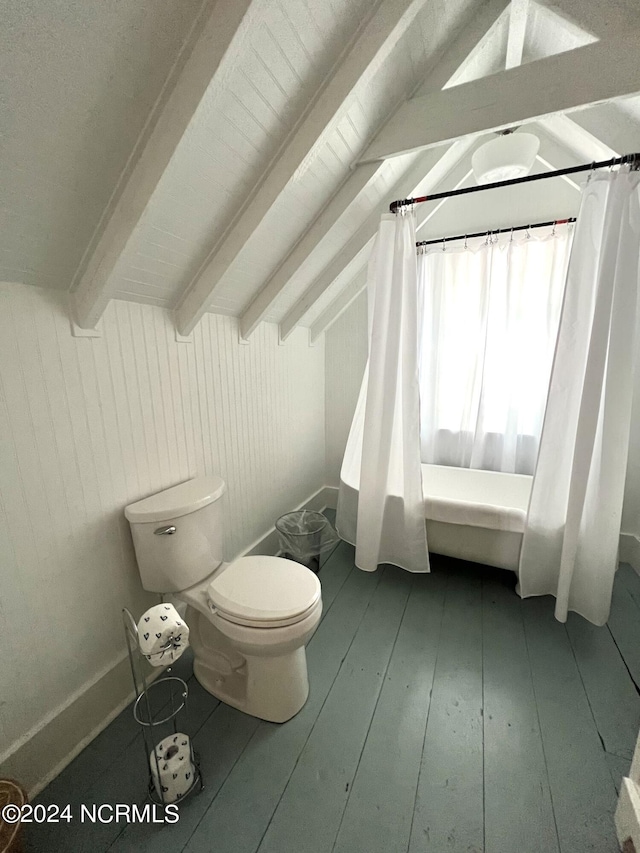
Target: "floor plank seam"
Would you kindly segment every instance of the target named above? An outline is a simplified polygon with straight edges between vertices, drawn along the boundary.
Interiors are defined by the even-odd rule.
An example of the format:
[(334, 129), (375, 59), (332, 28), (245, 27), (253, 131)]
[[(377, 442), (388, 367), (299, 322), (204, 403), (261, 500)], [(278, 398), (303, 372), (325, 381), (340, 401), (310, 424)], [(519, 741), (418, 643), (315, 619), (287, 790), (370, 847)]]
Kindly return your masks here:
[(348, 783), (348, 795), (345, 802), (340, 820), (332, 846), (331, 853), (334, 853), (338, 838), (344, 819), (345, 814), (354, 789), (354, 785), (365, 749), (372, 725), (384, 686), (385, 681), (405, 616), (412, 590), (416, 579), (412, 578), (410, 586), (391, 649), (388, 660), (383, 673), (380, 685), (367, 730), (354, 772), (350, 783)]
[(607, 623), (606, 627), (610, 635), (623, 663), (631, 681), (632, 682), (637, 693), (640, 695), (640, 686), (636, 681), (631, 671), (623, 654), (609, 625)]
[[(224, 706), (202, 689), (192, 671), (190, 652), (171, 671), (186, 681), (191, 694), (183, 724), (204, 762), (205, 790), (184, 807), (180, 827), (133, 827), (124, 824), (93, 828), (69, 827), (68, 834), (31, 828), (27, 850), (108, 853), (169, 849), (178, 853), (218, 850), (222, 853), (368, 853), (443, 853), (448, 851), (566, 853), (617, 850), (611, 819), (623, 778), (628, 776), (640, 713), (640, 579), (625, 565), (618, 577), (607, 634), (572, 614), (564, 627), (554, 619), (550, 599), (515, 600), (506, 576), (483, 566), (437, 564), (430, 579), (381, 565), (373, 578), (353, 565), (353, 548), (337, 548), (323, 568), (326, 602), (319, 630), (310, 642), (311, 707), (290, 731)], [(123, 800), (142, 807), (148, 800), (144, 745), (129, 704), (48, 793), (49, 801), (115, 803)]]
[[(331, 610), (344, 586), (350, 577), (352, 573), (357, 570), (354, 565), (350, 570), (345, 576), (339, 588), (336, 592), (333, 598), (325, 610), (323, 601), (323, 611), (319, 625), (321, 624)], [(309, 642), (313, 642), (313, 636)]]
[(340, 540), (331, 550), (328, 555), (325, 555), (325, 559), (321, 566), (319, 566), (318, 575), (322, 570), (330, 561), (342, 544), (344, 544), (344, 540)]
[(625, 754), (621, 754), (619, 751), (605, 750), (606, 754), (612, 757), (631, 762), (633, 756), (632, 752)]
[[(211, 717), (221, 706), (219, 701), (196, 729), (192, 733), (192, 738), (195, 738)], [(116, 836), (104, 849), (105, 853), (114, 848), (121, 837), (127, 829), (127, 824), (124, 823)], [(184, 679), (188, 686), (193, 682), (198, 683), (193, 671), (189, 677)], [(143, 807), (148, 798), (148, 794), (143, 794), (137, 804)], [(128, 743), (127, 749), (131, 746), (135, 740), (142, 737), (142, 732), (137, 732), (133, 739)], [(126, 710), (130, 710), (133, 716), (132, 706), (128, 706)], [(144, 771), (146, 773), (146, 766)]]
[(413, 834), (418, 795), (420, 788), (420, 782), (422, 773), (423, 759), (430, 714), (433, 695), (433, 687), (436, 675), (441, 645), (440, 644), (448, 591), (449, 577), (447, 576), (445, 587), (443, 591), (443, 596), (442, 607), (438, 632), (438, 646), (434, 663), (429, 698), (429, 706), (426, 717), (421, 753), (421, 758), (416, 785), (416, 789), (407, 846), (406, 853), (410, 852)]
[[(230, 767), (228, 771), (211, 800), (211, 801), (196, 824), (193, 830), (186, 840), (179, 853), (186, 850), (189, 845), (191, 840), (215, 801), (220, 792), (237, 764), (243, 756), (251, 741), (255, 735), (255, 730)], [(220, 709), (227, 707), (221, 702), (213, 712), (214, 714)], [(256, 719), (256, 730), (258, 727), (258, 722)], [(206, 719), (211, 719), (212, 714)], [(201, 790), (200, 795), (203, 795)]]
[[(255, 730), (237, 757), (235, 762), (230, 768), (227, 774), (220, 784), (215, 794), (183, 846), (182, 851), (186, 850), (192, 838), (197, 831), (200, 825), (214, 805), (217, 798), (222, 791), (226, 783), (233, 771), (235, 767), (249, 748), (261, 729), (261, 721), (257, 721)], [(353, 566), (346, 575), (342, 583), (333, 598), (327, 609), (323, 614), (320, 625), (337, 599), (343, 587), (355, 569)], [(218, 708), (223, 707), (219, 704), (212, 713), (214, 713)], [(257, 847), (259, 847), (262, 842), (263, 835)], [(279, 800), (274, 809), (274, 814), (279, 802)], [(212, 715), (207, 716), (208, 721)], [(310, 642), (314, 641), (312, 637)]]
[[(119, 840), (128, 828), (128, 824), (124, 822), (116, 837), (104, 849), (104, 853), (108, 853), (109, 850), (113, 849)], [(139, 807), (144, 807), (145, 802), (147, 802), (148, 795), (144, 795), (138, 802)]]
[(593, 722), (594, 726), (602, 747), (603, 752), (606, 756), (607, 750), (604, 738), (601, 732), (585, 682), (578, 658), (572, 641), (570, 633), (565, 622), (564, 627), (576, 668)]
[(335, 675), (306, 738), (299, 752), (290, 774), (279, 798), (275, 805), (265, 829), (256, 848), (256, 853), (259, 851), (272, 823), (273, 819), (288, 788), (306, 747), (329, 697), (358, 633), (364, 619), (368, 611), (379, 584), (384, 573), (384, 569), (376, 574), (378, 574), (377, 582), (372, 592), (369, 600), (354, 631), (348, 647), (341, 660)]
[(558, 851), (562, 850), (556, 814), (556, 805), (554, 801), (554, 796), (549, 773), (547, 753), (546, 750), (541, 719), (533, 674), (526, 621), (524, 617), (524, 610), (526, 603), (522, 600), (520, 611), (522, 622), (524, 639), (531, 681), (531, 687), (535, 705), (536, 717), (540, 734), (540, 743), (544, 762), (547, 785), (556, 835), (557, 847)]
[(629, 578), (623, 573), (617, 572), (620, 576), (623, 586), (628, 593), (636, 607), (640, 610), (640, 601), (636, 598), (636, 594), (640, 591), (640, 577), (636, 571), (628, 564), (621, 564), (621, 566), (628, 566), (631, 574), (634, 579), (632, 584), (629, 582)]

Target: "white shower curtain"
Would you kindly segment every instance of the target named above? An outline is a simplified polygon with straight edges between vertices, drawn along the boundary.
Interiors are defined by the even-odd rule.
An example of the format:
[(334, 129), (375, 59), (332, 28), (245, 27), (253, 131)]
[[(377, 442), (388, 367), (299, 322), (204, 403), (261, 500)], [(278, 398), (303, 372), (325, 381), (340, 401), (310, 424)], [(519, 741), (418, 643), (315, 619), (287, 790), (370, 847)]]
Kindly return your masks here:
[(420, 350), (421, 433), (422, 461), (426, 463), (533, 475), (543, 420), (571, 242), (572, 226), (535, 230), (531, 236), (505, 234), (493, 241), (476, 242), (476, 246), (442, 249), (438, 246), (418, 258), (418, 269), (422, 336)]
[(519, 569), (520, 593), (523, 597), (548, 594), (556, 595), (556, 618), (565, 622), (569, 611), (576, 611), (598, 626), (607, 623), (617, 557), (630, 427), (633, 371), (636, 359), (637, 299), (640, 244), (640, 175), (623, 167), (620, 172), (597, 174), (585, 187), (573, 243), (548, 398)]
[(374, 571), (380, 563), (390, 563), (413, 572), (429, 572), (421, 472), (418, 370), (417, 274), (414, 213), (407, 212), (383, 215), (368, 270), (369, 326), (369, 358), (343, 461), (336, 524), (341, 537), (356, 546), (355, 563), (361, 570)]

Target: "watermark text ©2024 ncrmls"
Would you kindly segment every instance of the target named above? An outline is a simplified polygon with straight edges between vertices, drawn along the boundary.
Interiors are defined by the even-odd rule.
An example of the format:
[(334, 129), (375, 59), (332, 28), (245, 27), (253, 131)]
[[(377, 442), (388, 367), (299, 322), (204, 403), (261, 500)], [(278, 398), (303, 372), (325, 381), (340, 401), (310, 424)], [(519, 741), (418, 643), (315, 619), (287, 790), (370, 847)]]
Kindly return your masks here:
[(27, 804), (20, 806), (9, 803), (2, 808), (0, 818), (7, 823), (70, 823), (77, 820), (81, 823), (138, 823), (171, 824), (179, 821), (179, 813), (177, 804), (163, 806), (149, 803), (143, 805), (119, 803), (120, 804), (81, 804), (75, 808), (68, 804), (62, 807), (55, 804)]

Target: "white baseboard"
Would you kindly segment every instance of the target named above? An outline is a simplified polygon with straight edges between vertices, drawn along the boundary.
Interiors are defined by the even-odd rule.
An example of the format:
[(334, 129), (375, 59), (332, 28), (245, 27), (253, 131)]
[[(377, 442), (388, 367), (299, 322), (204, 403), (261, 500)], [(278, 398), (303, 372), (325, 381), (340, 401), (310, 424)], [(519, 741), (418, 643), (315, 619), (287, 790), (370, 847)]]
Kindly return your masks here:
[(95, 679), (75, 693), (64, 705), (57, 708), (13, 746), (8, 754), (0, 756), (0, 775), (17, 779), (27, 790), (31, 800), (74, 759), (133, 699), (130, 667), (127, 655), (121, 656), (99, 674)]
[[(306, 509), (322, 512), (325, 508), (335, 508), (337, 499), (337, 490), (330, 487), (323, 487), (299, 505), (291, 510), (294, 511)], [(254, 555), (275, 555), (279, 553), (279, 546), (278, 535), (274, 525), (261, 537), (238, 556), (239, 557)], [(335, 491), (335, 499), (332, 493)]]
[(639, 575), (640, 573), (640, 538), (634, 534), (625, 533), (621, 533), (619, 541), (619, 560), (630, 564)]
[[(107, 666), (63, 704), (49, 714), (0, 757), (0, 777), (16, 778), (27, 790), (31, 800), (72, 761), (134, 699), (128, 655), (124, 654)], [(294, 509), (309, 509), (321, 511), (328, 507), (334, 507), (337, 497), (337, 489), (323, 487)], [(274, 526), (238, 556), (254, 554), (277, 554), (279, 549), (277, 532)], [(151, 675), (161, 675), (161, 669)]]
[(325, 508), (337, 509), (338, 493), (339, 490), (338, 487), (332, 486), (325, 486), (324, 490), (324, 496)]

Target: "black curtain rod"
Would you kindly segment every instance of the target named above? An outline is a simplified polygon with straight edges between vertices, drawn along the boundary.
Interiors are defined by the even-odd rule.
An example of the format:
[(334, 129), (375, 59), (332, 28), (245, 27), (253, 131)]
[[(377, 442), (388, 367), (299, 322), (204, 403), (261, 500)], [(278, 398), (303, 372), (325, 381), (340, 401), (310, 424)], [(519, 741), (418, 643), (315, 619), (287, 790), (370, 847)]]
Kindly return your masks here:
[(479, 232), (464, 234), (453, 236), (416, 242), (416, 248), (420, 247), (438, 244), (443, 244), (446, 242), (466, 239), (470, 239), (485, 236), (489, 237), (494, 234), (506, 233), (544, 227), (548, 227), (573, 223), (576, 221), (576, 216), (568, 218), (511, 227), (494, 229), (489, 229)]
[(399, 208), (429, 201), (433, 201), (446, 198), (498, 188), (567, 175), (575, 173), (618, 165), (629, 164), (634, 168), (640, 167), (640, 153), (633, 153), (602, 161), (594, 162), (543, 173), (486, 184), (446, 191), (420, 197), (397, 200), (390, 204), (390, 211), (395, 214)]

